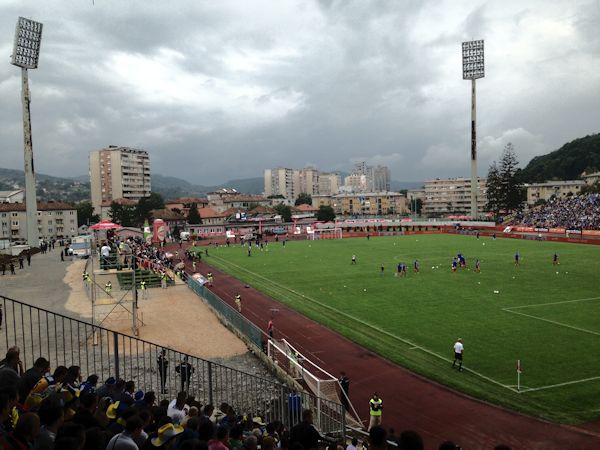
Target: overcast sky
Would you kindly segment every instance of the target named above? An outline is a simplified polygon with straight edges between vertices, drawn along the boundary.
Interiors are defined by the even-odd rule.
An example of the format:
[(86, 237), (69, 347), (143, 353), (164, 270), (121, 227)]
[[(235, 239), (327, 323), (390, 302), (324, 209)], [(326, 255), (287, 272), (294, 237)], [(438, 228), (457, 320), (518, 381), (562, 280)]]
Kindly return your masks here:
[(461, 41), (485, 38), (486, 77), (477, 82), (479, 171), (482, 176), (507, 142), (512, 141), (523, 166), (534, 156), (546, 153), (575, 138), (600, 131), (600, 0), (576, 1), (525, 0), (481, 1), (434, 1), (190, 0), (0, 0), (0, 120), (0, 167), (23, 168), (22, 112), (19, 68), (10, 65), (15, 24), (19, 15), (44, 23), (39, 69), (31, 71), (33, 145), (37, 172), (55, 175), (80, 175), (88, 172), (88, 151), (112, 144), (142, 148), (150, 152), (152, 172), (181, 177), (198, 184), (214, 184), (235, 178), (262, 176), (264, 167), (313, 165), (322, 170), (349, 170), (355, 161), (389, 165), (394, 180), (417, 181), (435, 177), (470, 175), (470, 82), (461, 79)]

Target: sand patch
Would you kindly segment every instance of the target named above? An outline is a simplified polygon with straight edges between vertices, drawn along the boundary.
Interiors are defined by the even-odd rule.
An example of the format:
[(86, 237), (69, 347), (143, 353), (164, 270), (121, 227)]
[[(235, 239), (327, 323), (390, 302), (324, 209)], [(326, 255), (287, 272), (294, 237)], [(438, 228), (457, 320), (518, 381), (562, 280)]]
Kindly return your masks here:
[[(140, 317), (144, 324), (139, 330), (139, 338), (195, 356), (207, 359), (228, 358), (249, 352), (246, 345), (233, 333), (223, 326), (203, 301), (183, 283), (166, 289), (154, 288), (147, 290), (147, 300), (140, 296), (138, 301)], [(91, 303), (82, 280), (82, 274), (85, 267), (85, 260), (77, 260), (68, 265), (64, 281), (70, 288), (69, 296), (64, 308), (88, 320), (92, 318)], [(132, 336), (131, 315), (124, 317), (124, 309), (118, 306), (115, 310), (120, 312), (118, 320), (106, 320), (102, 326)], [(124, 307), (131, 309), (131, 302), (127, 302)]]

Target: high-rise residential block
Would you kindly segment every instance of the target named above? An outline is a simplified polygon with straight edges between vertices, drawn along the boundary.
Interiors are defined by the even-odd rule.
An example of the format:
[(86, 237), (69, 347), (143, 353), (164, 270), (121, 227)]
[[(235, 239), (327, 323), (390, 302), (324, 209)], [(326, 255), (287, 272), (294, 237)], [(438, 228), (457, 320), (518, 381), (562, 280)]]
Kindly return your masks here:
[(96, 213), (100, 212), (101, 205), (120, 198), (137, 201), (141, 198), (149, 196), (151, 192), (151, 179), (149, 155), (147, 151), (126, 147), (111, 146), (103, 149), (90, 152), (90, 175), (92, 204)]

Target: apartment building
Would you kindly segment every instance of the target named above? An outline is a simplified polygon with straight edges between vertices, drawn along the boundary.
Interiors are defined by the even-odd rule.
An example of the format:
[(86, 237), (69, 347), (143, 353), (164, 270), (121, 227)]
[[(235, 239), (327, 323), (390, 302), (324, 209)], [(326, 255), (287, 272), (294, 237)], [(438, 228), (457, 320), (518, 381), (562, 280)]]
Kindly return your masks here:
[[(460, 178), (436, 179), (425, 181), (424, 186), (424, 201), (422, 213), (426, 215), (466, 214), (470, 214), (471, 190), (471, 178)], [(477, 207), (480, 214), (484, 213), (487, 202), (486, 191), (486, 186), (487, 178), (480, 177), (478, 180), (478, 198)]]
[(266, 197), (278, 195), (281, 195), (289, 201), (295, 200), (300, 192), (300, 181), (299, 170), (279, 167), (280, 168), (265, 169), (264, 174), (264, 192)]
[(318, 208), (323, 205), (332, 207), (337, 215), (353, 215), (368, 216), (399, 215), (408, 214), (409, 210), (406, 196), (400, 193), (390, 192), (375, 192), (371, 193), (341, 193), (334, 195), (314, 195), (312, 204), (314, 208)]
[[(72, 237), (78, 235), (78, 227), (77, 212), (76, 208), (68, 204), (60, 202), (38, 202), (37, 206), (38, 224), (38, 230), (40, 239), (59, 239)], [(5, 239), (14, 241), (27, 239), (27, 220), (25, 203), (0, 203), (0, 239)]]
[(341, 176), (336, 173), (320, 173), (318, 183), (318, 192), (315, 194), (328, 195), (334, 195), (338, 193), (340, 189), (341, 184)]
[(586, 182), (582, 180), (570, 180), (566, 181), (552, 181), (541, 183), (536, 183), (526, 184), (525, 186), (527, 190), (527, 203), (532, 206), (535, 202), (541, 199), (548, 201), (551, 197), (563, 198), (569, 195), (576, 195), (580, 193), (582, 187), (586, 186)]
[(390, 191), (391, 181), (391, 175), (388, 167), (379, 165), (375, 167), (367, 165), (366, 161), (362, 161), (355, 164), (354, 168), (351, 174), (344, 179), (344, 190), (348, 192), (386, 192)]
[(91, 199), (95, 212), (99, 215), (101, 205), (115, 199), (122, 198), (138, 202), (140, 198), (149, 196), (151, 192), (151, 179), (149, 155), (147, 151), (126, 147), (110, 146), (103, 149), (90, 152), (90, 167)]

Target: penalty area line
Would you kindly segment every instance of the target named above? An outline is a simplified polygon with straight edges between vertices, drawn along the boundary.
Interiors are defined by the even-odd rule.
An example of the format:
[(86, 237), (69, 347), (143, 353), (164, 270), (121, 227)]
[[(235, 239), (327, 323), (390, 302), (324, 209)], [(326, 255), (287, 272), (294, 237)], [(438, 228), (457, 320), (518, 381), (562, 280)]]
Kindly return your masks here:
[(548, 319), (528, 314), (521, 312), (515, 311), (508, 308), (502, 308), (502, 311), (518, 315), (549, 323), (571, 329), (581, 332), (590, 334), (600, 336), (600, 333), (571, 325)]
[(591, 298), (586, 298), (571, 300), (553, 302), (537, 304), (518, 306), (504, 308), (502, 309), (508, 311), (516, 309), (531, 308), (533, 307), (546, 306), (572, 303), (589, 301), (600, 300), (600, 297), (593, 297)]
[[(448, 363), (452, 363), (453, 360), (445, 357), (435, 352), (421, 346), (407, 339), (395, 335), (387, 331), (373, 325), (361, 319), (359, 319), (345, 312), (332, 307), (304, 294), (302, 294), (286, 286), (281, 284), (230, 261), (224, 260), (223, 258), (212, 256), (226, 265), (228, 264), (248, 273), (250, 275), (263, 280), (281, 289), (292, 293), (297, 296), (308, 300), (313, 303), (331, 311), (363, 326), (366, 326), (377, 332), (392, 338), (432, 356)], [(483, 374), (467, 367), (463, 367), (463, 371), (468, 372), (491, 383), (516, 393), (520, 392), (515, 389)]]

